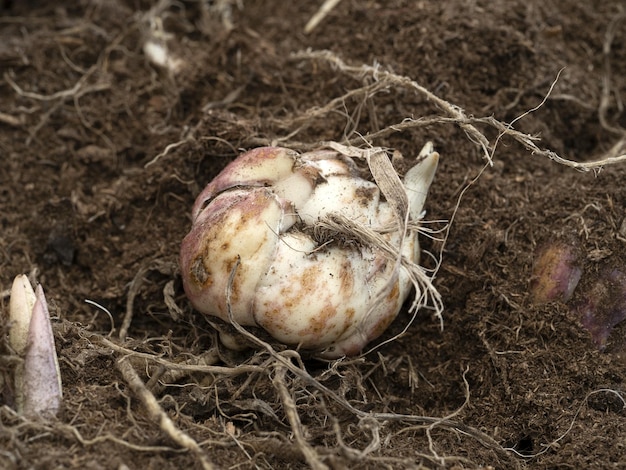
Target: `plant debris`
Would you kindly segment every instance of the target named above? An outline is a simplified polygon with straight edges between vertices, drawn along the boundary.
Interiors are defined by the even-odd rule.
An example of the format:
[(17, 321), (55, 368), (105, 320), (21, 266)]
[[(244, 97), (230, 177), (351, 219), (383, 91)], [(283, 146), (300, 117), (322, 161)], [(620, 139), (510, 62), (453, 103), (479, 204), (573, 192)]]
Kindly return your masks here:
[[(7, 311), (11, 279), (20, 272), (33, 272), (46, 289), (63, 386), (63, 404), (56, 419), (45, 421), (18, 414), (11, 406), (0, 406), (0, 468), (71, 468), (546, 468), (620, 465), (624, 424), (625, 322), (615, 322), (600, 352), (579, 318), (562, 302), (534, 303), (528, 289), (537, 241), (568, 232), (580, 241), (584, 274), (569, 303), (579, 305), (607, 266), (621, 268), (626, 262), (623, 228), (626, 168), (626, 125), (623, 102), (626, 95), (626, 14), (622, 1), (493, 2), (294, 2), (218, 0), (211, 2), (138, 1), (70, 2), (0, 2), (0, 182), (0, 310)], [(397, 151), (392, 161), (399, 176), (411, 166), (397, 155), (414, 156), (428, 139), (442, 156), (420, 225), (424, 267), (442, 297), (444, 328), (432, 319), (433, 309), (411, 311), (409, 301), (372, 350), (353, 358), (325, 362), (308, 360), (292, 349), (278, 346), (253, 327), (226, 325), (256, 345), (255, 351), (231, 351), (219, 345), (217, 329), (186, 300), (176, 258), (191, 221), (189, 208), (206, 183), (243, 151), (267, 145), (308, 151), (330, 142), (363, 150), (374, 147)], [(12, 396), (10, 374), (17, 362), (8, 345), (9, 324), (3, 322), (0, 360), (3, 396)], [(305, 34), (306, 25), (319, 12), (320, 21)], [(330, 219), (320, 237), (337, 230)]]

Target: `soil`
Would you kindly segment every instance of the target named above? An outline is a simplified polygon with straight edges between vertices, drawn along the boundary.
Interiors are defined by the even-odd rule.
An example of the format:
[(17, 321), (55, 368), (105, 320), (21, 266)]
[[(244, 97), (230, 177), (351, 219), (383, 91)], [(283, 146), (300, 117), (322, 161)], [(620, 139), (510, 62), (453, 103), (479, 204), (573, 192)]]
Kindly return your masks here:
[[(125, 0), (48, 2), (0, 1), (0, 308), (6, 312), (11, 281), (18, 273), (28, 273), (45, 287), (50, 306), (64, 390), (64, 406), (56, 419), (45, 421), (18, 416), (7, 404), (0, 409), (1, 468), (567, 468), (626, 468), (624, 437), (626, 430), (626, 325), (618, 323), (600, 348), (582, 322), (578, 306), (596, 302), (605, 271), (624, 268), (626, 257), (626, 163), (619, 160), (626, 147), (626, 12), (623, 1), (535, 0), (341, 1), (307, 34), (304, 28), (323, 2), (220, 0), (214, 2)], [(191, 224), (190, 213), (196, 195), (236, 154), (256, 146), (276, 144), (304, 151), (328, 141), (386, 147), (414, 157), (429, 139), (442, 157), (425, 210), (438, 234), (434, 240), (422, 236), (424, 249), (441, 256), (434, 282), (444, 301), (443, 327), (427, 307), (412, 317), (407, 306), (373, 351), (357, 358), (322, 363), (279, 348), (232, 353), (217, 345), (215, 330), (185, 299), (178, 266), (178, 249)], [(580, 252), (581, 280), (571, 300), (534, 301), (530, 287), (537, 250), (560, 239)], [(617, 286), (612, 310), (598, 313), (601, 323), (624, 316), (623, 287)], [(486, 138), (489, 162), (468, 125)], [(5, 343), (1, 363), (8, 374), (12, 363)], [(604, 167), (592, 162), (613, 157)]]

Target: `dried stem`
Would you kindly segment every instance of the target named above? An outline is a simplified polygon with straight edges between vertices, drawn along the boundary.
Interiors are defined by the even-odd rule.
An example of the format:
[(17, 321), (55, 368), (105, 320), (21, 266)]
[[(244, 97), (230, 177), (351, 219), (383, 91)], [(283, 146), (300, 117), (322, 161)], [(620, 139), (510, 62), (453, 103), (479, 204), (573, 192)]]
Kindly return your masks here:
[(237, 260), (231, 271), (226, 291), (227, 307), (229, 320), (235, 329), (249, 341), (265, 350), (276, 363), (275, 367), (281, 366), (299, 378), (305, 383), (320, 391), (323, 395), (336, 403), (354, 416), (363, 419), (371, 419), (379, 421), (397, 421), (417, 424), (427, 426), (431, 428), (436, 427), (451, 429), (471, 437), (511, 462), (513, 466), (517, 466), (504, 448), (489, 435), (477, 429), (446, 417), (442, 418), (394, 413), (367, 412), (356, 408), (348, 401), (310, 375), (303, 366), (297, 367), (291, 359), (296, 359), (298, 363), (302, 363), (298, 352), (289, 350), (281, 353), (276, 352), (272, 346), (248, 331), (235, 321), (231, 308), (232, 286), (236, 272), (239, 266), (239, 260)]
[[(323, 60), (338, 70), (349, 75), (357, 77), (367, 77), (390, 86), (413, 90), (423, 96), (445, 112), (446, 116), (439, 116), (432, 118), (404, 119), (400, 122), (377, 131), (359, 136), (347, 141), (352, 145), (359, 145), (365, 142), (371, 144), (374, 140), (398, 132), (414, 128), (427, 126), (440, 123), (454, 123), (464, 130), (469, 139), (480, 147), (484, 157), (489, 164), (493, 162), (492, 158), (499, 141), (503, 136), (508, 136), (519, 143), (533, 154), (548, 158), (566, 166), (582, 171), (599, 171), (603, 166), (626, 162), (626, 154), (623, 150), (624, 145), (621, 140), (605, 158), (593, 161), (577, 162), (563, 158), (551, 150), (539, 148), (535, 143), (538, 138), (513, 129), (512, 124), (503, 123), (491, 116), (479, 118), (468, 116), (463, 109), (439, 97), (410, 78), (383, 70), (377, 65), (350, 66), (335, 54), (329, 51), (302, 51), (291, 55), (294, 60)], [(493, 144), (475, 125), (483, 124), (494, 128), (500, 133)], [(514, 122), (541, 107), (556, 83), (553, 82), (547, 95), (538, 106), (518, 117)], [(299, 146), (305, 148), (306, 143), (292, 143), (283, 145), (293, 147)]]
[(310, 467), (315, 470), (324, 470), (329, 468), (321, 460), (314, 448), (309, 444), (305, 438), (297, 408), (293, 398), (286, 384), (286, 368), (278, 364), (275, 368), (276, 373), (272, 380), (274, 386), (278, 392), (282, 403), (283, 409), (288, 420), (297, 443), (301, 451)]
[(202, 356), (196, 358), (195, 363), (175, 363), (164, 359), (152, 354), (137, 352), (127, 348), (118, 345), (100, 335), (92, 334), (89, 338), (101, 344), (101, 345), (114, 351), (125, 355), (131, 358), (143, 359), (166, 367), (171, 370), (176, 370), (192, 372), (208, 373), (218, 375), (233, 377), (244, 374), (249, 374), (255, 372), (264, 372), (265, 366), (247, 365), (243, 364), (236, 367), (230, 367), (210, 365), (203, 365), (202, 360)]
[(307, 23), (305, 27), (304, 32), (308, 34), (313, 31), (322, 20), (338, 5), (341, 0), (325, 0), (320, 8)]
[(481, 147), (485, 158), (491, 163), (490, 143), (488, 139), (477, 129), (474, 126), (461, 108), (439, 97), (410, 78), (402, 76), (383, 70), (378, 66), (374, 66), (362, 65), (357, 67), (348, 65), (336, 55), (329, 51), (306, 51), (292, 54), (292, 58), (296, 59), (323, 60), (328, 62), (334, 67), (344, 73), (359, 76), (369, 76), (375, 80), (384, 82), (405, 88), (409, 88), (414, 90), (428, 99), (445, 112), (464, 130), (470, 139)]
[(194, 454), (201, 464), (204, 470), (214, 470), (215, 467), (195, 440), (187, 434), (176, 427), (174, 423), (160, 406), (153, 394), (147, 389), (132, 366), (128, 358), (124, 357), (117, 362), (117, 367), (133, 392), (139, 399), (148, 413), (149, 418), (153, 421), (158, 424), (162, 431), (176, 443)]
[(145, 263), (139, 268), (130, 285), (126, 305), (126, 313), (120, 328), (119, 337), (121, 340), (125, 340), (133, 318), (133, 308), (134, 300), (142, 285), (146, 274), (151, 271), (157, 271), (164, 274), (172, 274), (176, 269), (176, 264), (172, 262), (168, 262), (161, 259), (154, 259)]
[[(611, 103), (612, 88), (611, 83), (611, 64), (610, 57), (612, 45), (619, 23), (626, 18), (626, 12), (622, 12), (616, 16), (610, 24), (605, 35), (605, 40), (603, 46), (604, 72), (602, 79), (602, 92), (599, 106), (598, 107), (598, 118), (603, 128), (615, 134), (622, 136), (622, 141), (626, 134), (626, 130), (621, 127), (612, 125), (608, 122), (607, 113)], [(618, 108), (622, 108), (622, 103), (618, 101)], [(616, 92), (617, 99), (619, 100), (619, 93)]]

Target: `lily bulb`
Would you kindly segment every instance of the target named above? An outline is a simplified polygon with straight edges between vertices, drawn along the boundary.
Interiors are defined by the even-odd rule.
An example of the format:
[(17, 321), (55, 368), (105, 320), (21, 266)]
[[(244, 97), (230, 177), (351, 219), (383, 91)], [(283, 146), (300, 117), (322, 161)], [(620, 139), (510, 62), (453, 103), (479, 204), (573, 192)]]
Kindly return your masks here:
[(13, 283), (9, 305), (9, 320), (10, 324), (9, 343), (17, 355), (23, 358), (23, 362), (15, 369), (15, 404), (18, 411), (29, 416), (53, 416), (58, 412), (62, 399), (62, 387), (58, 362), (46, 298), (42, 286), (38, 285), (35, 292), (26, 275), (17, 275)]
[[(419, 246), (415, 224), (406, 229), (397, 205), (387, 201), (381, 185), (363, 178), (354, 160), (338, 147), (300, 154), (280, 147), (257, 148), (241, 155), (227, 166), (198, 196), (192, 211), (192, 228), (182, 243), (180, 259), (184, 289), (194, 308), (204, 314), (229, 322), (229, 306), (233, 321), (243, 326), (261, 327), (279, 342), (328, 358), (357, 354), (371, 341), (381, 335), (396, 317), (415, 282), (406, 266), (416, 266), (419, 261)], [(401, 183), (393, 170), (402, 199), (406, 202), (408, 220), (416, 223), (421, 217), (425, 199), (435, 173), (439, 156), (428, 142)], [(227, 305), (227, 290), (231, 295)], [(386, 164), (391, 165), (385, 153)]]

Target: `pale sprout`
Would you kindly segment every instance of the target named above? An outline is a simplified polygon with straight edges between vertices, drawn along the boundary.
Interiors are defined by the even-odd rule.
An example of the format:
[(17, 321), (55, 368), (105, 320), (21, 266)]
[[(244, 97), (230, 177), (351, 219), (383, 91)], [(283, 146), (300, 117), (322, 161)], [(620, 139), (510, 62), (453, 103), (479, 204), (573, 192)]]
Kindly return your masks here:
[(16, 276), (12, 286), (9, 307), (9, 343), (14, 352), (23, 360), (15, 367), (14, 378), (15, 406), (18, 412), (31, 416), (53, 416), (59, 411), (62, 399), (62, 387), (58, 362), (46, 298), (42, 286), (38, 285), (35, 292), (25, 274)]
[[(418, 308), (424, 300), (423, 286), (430, 281), (418, 264), (420, 252), (416, 224), (421, 217), (426, 196), (435, 173), (439, 156), (428, 142), (401, 183), (383, 149), (362, 150), (335, 144), (330, 148), (300, 154), (283, 148), (267, 147), (251, 150), (230, 163), (198, 196), (192, 212), (193, 224), (181, 247), (181, 264), (184, 289), (193, 306), (202, 313), (246, 326), (261, 327), (278, 341), (329, 358), (359, 354), (366, 344), (383, 333), (397, 315), (414, 285), (417, 290), (413, 309)], [(365, 180), (355, 161), (356, 157), (365, 158), (374, 181)], [(230, 346), (239, 346), (236, 338), (222, 338)]]

